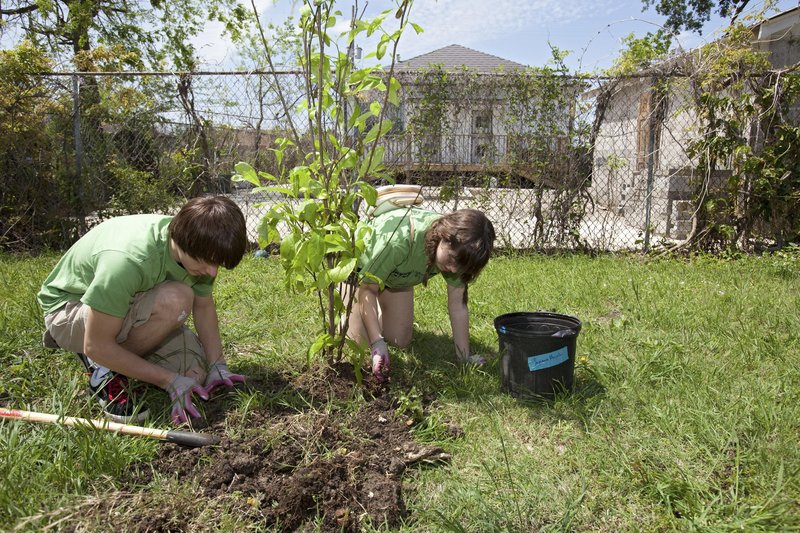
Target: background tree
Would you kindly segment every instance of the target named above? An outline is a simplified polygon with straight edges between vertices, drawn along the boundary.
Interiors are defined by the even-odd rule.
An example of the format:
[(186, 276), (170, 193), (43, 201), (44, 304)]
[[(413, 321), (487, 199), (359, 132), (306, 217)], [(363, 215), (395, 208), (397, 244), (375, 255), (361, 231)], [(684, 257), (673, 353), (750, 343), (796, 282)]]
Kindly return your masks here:
[[(222, 21), (226, 32), (236, 39), (246, 30), (250, 14), (234, 0), (180, 1), (146, 0), (9, 0), (0, 2), (0, 29), (6, 42), (21, 41), (6, 58), (9, 66), (20, 62), (13, 58), (31, 56), (34, 50), (48, 62), (31, 62), (33, 68), (19, 70), (23, 86), (42, 88), (33, 93), (39, 102), (22, 107), (15, 100), (0, 109), (0, 123), (15, 120), (17, 124), (43, 124), (29, 131), (49, 131), (53, 136), (52, 159), (60, 164), (48, 166), (59, 186), (40, 186), (48, 172), (39, 173), (36, 180), (22, 179), (24, 165), (11, 165), (8, 177), (32, 190), (15, 196), (20, 213), (14, 231), (32, 231), (23, 221), (35, 211), (37, 222), (67, 245), (85, 229), (84, 219), (89, 212), (101, 217), (153, 209), (164, 209), (184, 196), (212, 190), (216, 183), (209, 161), (213, 161), (214, 143), (208, 140), (211, 127), (184, 105), (191, 127), (174, 153), (162, 158), (155, 150), (162, 114), (175, 99), (176, 87), (172, 79), (154, 77), (130, 78), (119, 76), (98, 76), (90, 73), (151, 69), (195, 70), (197, 62), (190, 38), (202, 30), (207, 21)], [(190, 78), (181, 77), (177, 90), (181, 105), (192, 101)], [(75, 70), (89, 73), (69, 78), (40, 76), (42, 71)], [(19, 158), (10, 142), (0, 145), (0, 158), (9, 161)], [(32, 240), (20, 236), (6, 240), (36, 245)], [(60, 112), (41, 113), (37, 106), (56, 109)], [(165, 166), (174, 155), (180, 155), (172, 167)], [(56, 219), (67, 221), (58, 228)]]
[(122, 47), (125, 52), (135, 52), (127, 55), (126, 66), (137, 68), (163, 68), (167, 60), (176, 70), (192, 70), (196, 65), (194, 49), (188, 39), (199, 33), (207, 21), (219, 21), (233, 38), (239, 37), (243, 22), (251, 15), (235, 0), (208, 0), (203, 2), (151, 0), (144, 1), (132, 0), (10, 0), (0, 3), (0, 29), (4, 32), (12, 31), (45, 50), (59, 63), (71, 61), (99, 45)]
[(62, 161), (57, 157), (59, 140), (54, 133), (54, 124), (69, 113), (60, 103), (44, 97), (54, 90), (53, 81), (33, 76), (34, 72), (51, 69), (51, 63), (41, 50), (27, 42), (13, 49), (0, 51), (0, 249), (22, 250), (56, 245), (60, 241), (68, 239), (70, 230), (68, 219), (70, 209), (66, 202), (51, 201), (52, 191), (62, 191), (69, 186), (62, 180)]
[(654, 6), (657, 13), (668, 17), (663, 27), (677, 34), (684, 29), (691, 31), (701, 33), (704, 24), (709, 21), (712, 13), (716, 13), (725, 18), (730, 18), (732, 23), (750, 2), (746, 0), (643, 0), (645, 9)]

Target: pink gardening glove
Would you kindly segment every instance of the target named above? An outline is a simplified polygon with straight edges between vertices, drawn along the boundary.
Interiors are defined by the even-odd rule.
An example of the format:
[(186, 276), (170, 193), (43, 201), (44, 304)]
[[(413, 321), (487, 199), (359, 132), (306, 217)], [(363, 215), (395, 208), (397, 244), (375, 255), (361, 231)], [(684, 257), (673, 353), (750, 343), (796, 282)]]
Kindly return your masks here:
[(380, 338), (370, 344), (372, 360), (372, 373), (378, 382), (383, 382), (388, 378), (390, 367), (390, 362), (388, 346), (384, 339), (385, 338)]
[(207, 400), (208, 395), (203, 387), (195, 380), (189, 377), (178, 374), (166, 388), (172, 402), (171, 417), (174, 424), (179, 425), (186, 423), (189, 417), (197, 418), (201, 416), (192, 401), (192, 393), (197, 393), (202, 399)]
[(245, 383), (246, 377), (240, 374), (235, 374), (229, 371), (227, 365), (224, 361), (219, 361), (211, 365), (204, 386), (205, 392), (210, 396), (213, 390), (221, 386), (234, 387), (236, 383)]

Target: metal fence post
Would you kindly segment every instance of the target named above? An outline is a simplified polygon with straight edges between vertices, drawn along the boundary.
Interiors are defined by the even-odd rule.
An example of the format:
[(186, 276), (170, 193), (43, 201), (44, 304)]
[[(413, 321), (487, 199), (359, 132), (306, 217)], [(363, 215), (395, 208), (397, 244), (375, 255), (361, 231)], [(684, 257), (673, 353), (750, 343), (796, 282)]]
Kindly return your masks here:
[[(654, 173), (654, 159), (656, 123), (657, 114), (655, 110), (656, 106), (650, 105), (649, 124), (647, 151), (647, 178), (645, 204), (645, 231), (643, 247), (643, 252), (647, 254), (650, 244), (650, 236), (651, 232), (650, 227), (651, 222), (652, 200)], [(651, 102), (655, 102), (656, 92), (656, 85), (655, 79), (650, 89), (651, 93)]]
[(75, 192), (78, 204), (77, 208), (77, 212), (80, 225), (80, 234), (85, 233), (86, 229), (84, 194), (82, 182), (82, 161), (83, 151), (81, 133), (81, 119), (80, 115), (81, 111), (80, 100), (80, 80), (78, 74), (72, 74), (73, 103), (74, 108), (73, 119), (73, 130), (75, 149), (76, 177), (75, 180)]

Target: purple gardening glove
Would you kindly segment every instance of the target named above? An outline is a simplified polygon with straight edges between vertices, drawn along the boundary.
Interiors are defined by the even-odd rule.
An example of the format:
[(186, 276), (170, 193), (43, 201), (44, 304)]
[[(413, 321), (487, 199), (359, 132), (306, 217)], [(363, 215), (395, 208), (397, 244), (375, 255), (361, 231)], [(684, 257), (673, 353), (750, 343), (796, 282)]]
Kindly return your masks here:
[(388, 378), (390, 367), (390, 363), (389, 352), (387, 344), (383, 338), (380, 338), (370, 344), (370, 347), (372, 359), (372, 373), (378, 382), (383, 382)]
[(210, 396), (213, 390), (221, 386), (234, 387), (236, 383), (245, 383), (246, 377), (240, 374), (235, 374), (229, 371), (227, 365), (223, 360), (212, 364), (207, 375), (204, 386), (205, 392)]
[(196, 418), (201, 416), (192, 401), (192, 393), (197, 393), (202, 399), (207, 400), (208, 395), (203, 387), (195, 380), (189, 377), (177, 374), (170, 384), (166, 388), (172, 402), (171, 417), (174, 424), (179, 425), (186, 423), (189, 417)]

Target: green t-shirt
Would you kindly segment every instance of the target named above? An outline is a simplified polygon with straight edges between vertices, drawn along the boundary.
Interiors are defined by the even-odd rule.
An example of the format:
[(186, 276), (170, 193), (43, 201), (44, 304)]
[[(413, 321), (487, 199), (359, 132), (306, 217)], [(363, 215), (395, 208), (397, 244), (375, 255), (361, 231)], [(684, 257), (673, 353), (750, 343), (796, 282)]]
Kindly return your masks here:
[(169, 250), (168, 226), (172, 217), (160, 215), (133, 215), (114, 218), (97, 225), (73, 245), (60, 260), (43, 284), (37, 298), (46, 315), (58, 309), (70, 301), (78, 300), (96, 310), (120, 318), (125, 316), (136, 293), (147, 291), (163, 281), (178, 281), (191, 287), (197, 296), (211, 296), (214, 278), (206, 276), (191, 276), (171, 257)]
[[(402, 288), (411, 287), (422, 283), (429, 260), (425, 254), (425, 235), (430, 225), (443, 215), (434, 212), (416, 208), (399, 208), (384, 213), (366, 222), (373, 230), (366, 244), (366, 249), (359, 259), (359, 267), (362, 273), (368, 272), (384, 282), (387, 288)], [(443, 277), (448, 284), (455, 287), (464, 287), (463, 283), (457, 275), (443, 272)], [(430, 276), (440, 273), (436, 266), (431, 266)], [(369, 283), (374, 281), (370, 277), (362, 276), (362, 282)]]

